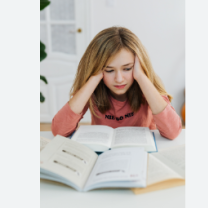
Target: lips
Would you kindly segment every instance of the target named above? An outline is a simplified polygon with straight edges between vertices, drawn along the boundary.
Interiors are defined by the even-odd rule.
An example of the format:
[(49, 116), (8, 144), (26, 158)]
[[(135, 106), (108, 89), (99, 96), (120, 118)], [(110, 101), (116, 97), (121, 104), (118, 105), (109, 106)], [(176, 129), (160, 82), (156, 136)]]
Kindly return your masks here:
[(121, 89), (125, 87), (126, 85), (127, 84), (123, 85), (115, 85), (116, 88)]

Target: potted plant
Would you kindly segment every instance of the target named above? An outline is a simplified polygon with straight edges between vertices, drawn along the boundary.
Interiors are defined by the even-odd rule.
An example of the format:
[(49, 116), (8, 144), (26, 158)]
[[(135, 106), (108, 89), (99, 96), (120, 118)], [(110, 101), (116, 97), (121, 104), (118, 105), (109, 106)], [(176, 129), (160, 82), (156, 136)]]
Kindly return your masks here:
[[(40, 62), (46, 58), (47, 57), (47, 53), (45, 52), (45, 48), (46, 48), (44, 44), (40, 41)], [(42, 10), (50, 4), (51, 3), (47, 0), (40, 0), (40, 11)], [(42, 80), (46, 84), (48, 83), (46, 78), (44, 76), (40, 75), (40, 80)], [(41, 92), (40, 93), (40, 102), (44, 102), (45, 100), (45, 98)]]

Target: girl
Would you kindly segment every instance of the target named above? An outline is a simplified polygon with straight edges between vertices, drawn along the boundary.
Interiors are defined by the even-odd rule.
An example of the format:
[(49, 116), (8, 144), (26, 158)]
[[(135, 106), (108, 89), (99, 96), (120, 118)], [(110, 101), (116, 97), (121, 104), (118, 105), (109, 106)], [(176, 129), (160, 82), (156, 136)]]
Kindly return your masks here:
[(85, 52), (78, 66), (76, 77), (71, 90), (70, 99), (54, 117), (52, 123), (52, 131), (54, 135), (70, 136), (77, 127), (78, 123), (82, 118), (89, 107), (91, 114), (92, 125), (106, 125), (114, 128), (124, 126), (137, 126), (148, 127), (151, 129), (158, 129), (161, 135), (169, 139), (173, 139), (177, 137), (182, 128), (181, 124), (181, 120), (170, 103), (172, 98), (165, 90), (161, 82), (153, 70), (150, 60), (144, 47), (136, 35), (126, 28), (120, 27), (111, 27), (104, 30), (97, 34), (91, 42)]

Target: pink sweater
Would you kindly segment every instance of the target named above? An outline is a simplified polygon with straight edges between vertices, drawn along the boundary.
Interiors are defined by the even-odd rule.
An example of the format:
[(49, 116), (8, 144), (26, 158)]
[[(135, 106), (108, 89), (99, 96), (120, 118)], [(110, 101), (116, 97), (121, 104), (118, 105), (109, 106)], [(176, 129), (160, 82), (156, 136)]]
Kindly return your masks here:
[[(127, 101), (122, 102), (118, 101), (111, 97), (110, 98), (112, 102), (114, 109), (111, 109), (104, 114), (98, 111), (97, 107), (95, 107), (95, 112), (100, 118), (95, 117), (91, 112), (91, 125), (106, 125), (115, 128), (125, 126), (135, 126), (148, 127), (153, 130), (157, 128), (162, 136), (169, 139), (173, 139), (177, 137), (181, 131), (182, 127), (180, 118), (177, 114), (166, 96), (162, 96), (168, 104), (164, 110), (158, 114), (153, 115), (151, 110), (148, 104), (142, 105), (140, 109), (135, 113), (131, 110), (130, 106)], [(66, 137), (73, 133), (76, 129), (79, 122), (82, 119), (88, 108), (87, 104), (80, 115), (73, 112), (67, 102), (58, 112), (54, 117), (52, 123), (52, 132), (54, 136), (58, 134)]]

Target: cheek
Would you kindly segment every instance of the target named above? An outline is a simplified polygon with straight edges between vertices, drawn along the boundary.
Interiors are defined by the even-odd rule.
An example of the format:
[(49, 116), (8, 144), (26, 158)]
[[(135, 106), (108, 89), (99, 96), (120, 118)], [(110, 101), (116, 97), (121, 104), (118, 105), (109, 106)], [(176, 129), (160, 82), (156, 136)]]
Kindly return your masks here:
[(113, 80), (112, 75), (104, 73), (103, 80), (103, 81), (106, 86), (110, 86), (108, 85), (112, 84), (112, 78)]
[(128, 82), (133, 83), (134, 79), (133, 75), (133, 71), (129, 72), (131, 73), (126, 74), (126, 80), (128, 80)]

